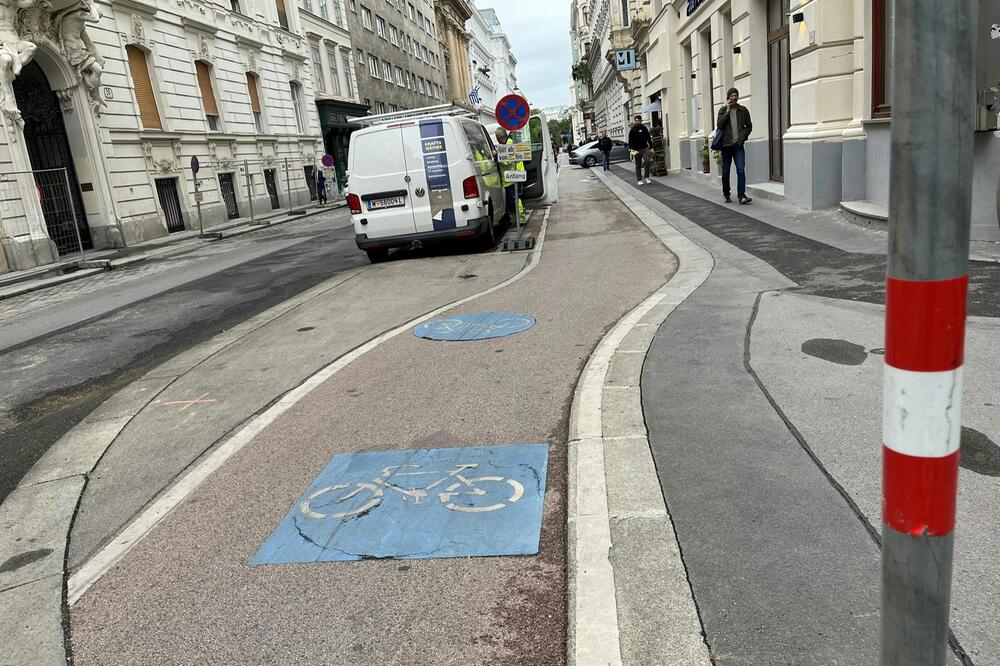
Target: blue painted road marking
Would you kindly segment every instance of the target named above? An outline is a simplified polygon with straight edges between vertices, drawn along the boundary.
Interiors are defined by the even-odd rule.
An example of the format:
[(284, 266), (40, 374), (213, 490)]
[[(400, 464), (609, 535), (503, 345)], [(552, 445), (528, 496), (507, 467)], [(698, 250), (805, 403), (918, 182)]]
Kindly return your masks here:
[(429, 321), (414, 327), (414, 336), (435, 340), (454, 341), (479, 340), (506, 336), (526, 331), (535, 326), (535, 320), (531, 315), (511, 312), (481, 312), (461, 314)]
[(251, 564), (300, 563), (386, 558), (413, 559), (534, 554), (538, 552), (547, 470), (547, 444), (512, 445), (336, 454), (250, 561)]

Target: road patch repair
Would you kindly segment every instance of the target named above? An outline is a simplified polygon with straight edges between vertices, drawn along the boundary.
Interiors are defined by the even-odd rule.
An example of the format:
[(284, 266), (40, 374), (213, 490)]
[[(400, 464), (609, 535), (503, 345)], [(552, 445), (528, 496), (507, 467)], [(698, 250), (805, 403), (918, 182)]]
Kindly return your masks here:
[(335, 455), (251, 560), (249, 564), (308, 563), (390, 558), (411, 559), (513, 555), (532, 555), (538, 553), (548, 457), (548, 444), (517, 445), (367, 452)]
[(503, 337), (530, 330), (537, 323), (531, 315), (513, 312), (476, 312), (435, 319), (414, 327), (414, 335), (431, 340), (448, 341), (467, 341)]

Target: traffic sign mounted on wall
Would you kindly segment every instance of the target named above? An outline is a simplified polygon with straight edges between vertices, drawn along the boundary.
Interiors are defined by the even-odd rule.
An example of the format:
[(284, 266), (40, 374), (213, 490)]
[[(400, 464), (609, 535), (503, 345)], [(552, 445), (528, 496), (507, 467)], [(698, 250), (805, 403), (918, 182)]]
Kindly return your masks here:
[(515, 131), (520, 129), (527, 124), (530, 116), (530, 108), (526, 100), (522, 96), (510, 94), (504, 97), (498, 102), (495, 111), (498, 122), (500, 126), (509, 131)]

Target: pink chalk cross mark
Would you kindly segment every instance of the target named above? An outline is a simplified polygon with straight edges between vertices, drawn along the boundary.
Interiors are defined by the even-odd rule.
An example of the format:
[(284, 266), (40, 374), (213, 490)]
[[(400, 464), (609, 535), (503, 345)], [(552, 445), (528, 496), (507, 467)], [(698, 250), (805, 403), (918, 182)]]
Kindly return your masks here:
[(176, 405), (183, 405), (178, 411), (184, 411), (194, 404), (209, 404), (216, 403), (217, 399), (206, 399), (210, 394), (206, 393), (194, 400), (188, 400), (168, 401), (161, 404), (173, 406)]

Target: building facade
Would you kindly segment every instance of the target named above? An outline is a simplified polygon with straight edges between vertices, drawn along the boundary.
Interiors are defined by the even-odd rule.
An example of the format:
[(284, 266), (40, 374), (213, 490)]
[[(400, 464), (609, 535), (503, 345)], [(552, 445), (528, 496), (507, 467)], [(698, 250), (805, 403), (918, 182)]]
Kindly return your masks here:
[[(288, 205), (290, 197), (309, 200), (307, 171), (323, 153), (306, 48), (296, 7), (277, 0), (188, 1), (167, 6), (148, 0), (116, 0), (114, 4), (74, 0), (48, 3), (1, 7), (17, 30), (20, 43), (6, 46), (18, 55), (20, 71), (6, 63), (0, 72), (0, 113), (5, 130), (0, 137), (0, 168), (6, 175), (0, 183), (0, 271), (23, 269), (52, 261), (77, 249), (76, 231), (84, 247), (98, 248), (132, 243), (198, 226), (198, 203), (204, 226), (248, 215), (250, 202), (261, 212)], [(45, 176), (49, 172), (20, 176), (16, 172), (64, 168), (68, 187)], [(196, 155), (201, 161), (197, 196), (190, 162)]]
[[(730, 87), (739, 88), (742, 102), (751, 112), (755, 128), (746, 146), (748, 181), (804, 209), (840, 207), (849, 215), (865, 222), (887, 219), (889, 183), (889, 143), (892, 115), (892, 16), (897, 0), (633, 0), (632, 44), (638, 51), (642, 109), (659, 100), (663, 113), (664, 130), (670, 138), (668, 161), (671, 169), (695, 174), (702, 171), (701, 148), (714, 127), (716, 113)], [(1000, 84), (1000, 40), (992, 39), (990, 26), (1000, 23), (1000, 0), (980, 0), (977, 73), (978, 86), (972, 234), (974, 240), (1000, 240), (997, 207), (997, 174), (1000, 170), (1000, 136), (996, 134)], [(710, 159), (710, 173), (718, 175), (718, 166)]]
[(434, 7), (440, 51), (445, 63), (444, 69), (446, 80), (446, 100), (463, 105), (470, 105), (468, 96), (473, 87), (469, 58), (470, 36), (466, 29), (466, 24), (472, 17), (473, 10), (467, 0), (435, 0)]
[(347, 158), (350, 134), (360, 127), (347, 119), (366, 115), (370, 109), (360, 100), (354, 54), (348, 30), (348, 18), (344, 0), (299, 0), (299, 12), (310, 53), (309, 61), (313, 83), (315, 100), (325, 152), (334, 158), (332, 173), (336, 182), (329, 188), (335, 195), (344, 191), (347, 183)]
[(429, 0), (346, 0), (347, 6), (346, 12), (348, 29), (354, 54), (359, 98), (373, 113), (378, 114), (439, 104), (447, 99), (446, 60), (440, 50), (434, 4)]
[(468, 4), (472, 10), (472, 16), (466, 25), (470, 37), (469, 48), (469, 62), (473, 88), (476, 90), (479, 108), (492, 111), (500, 99), (517, 88), (516, 69), (517, 61), (513, 54), (509, 39), (503, 31), (495, 10), (488, 8), (479, 9), (471, 0)]
[(578, 59), (574, 65), (573, 76), (577, 84), (573, 94), (582, 112), (583, 136), (575, 137), (580, 141), (597, 136), (606, 130), (612, 138), (622, 139), (627, 135), (630, 115), (634, 109), (632, 94), (634, 73), (617, 71), (614, 58), (615, 49), (631, 47), (630, 16), (633, 0), (577, 0), (571, 20), (575, 22), (574, 41)]

